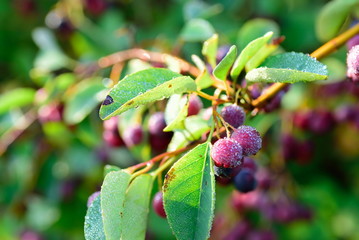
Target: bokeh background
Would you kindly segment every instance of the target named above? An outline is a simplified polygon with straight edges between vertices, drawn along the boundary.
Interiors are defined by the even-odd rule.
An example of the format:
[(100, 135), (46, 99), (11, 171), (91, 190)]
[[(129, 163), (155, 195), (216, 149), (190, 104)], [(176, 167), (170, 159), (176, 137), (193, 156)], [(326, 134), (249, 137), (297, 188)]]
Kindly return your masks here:
[[(102, 139), (103, 125), (98, 116), (99, 105), (104, 91), (103, 79), (109, 77), (110, 69), (98, 69), (97, 60), (109, 54), (135, 47), (173, 54), (191, 62), (191, 54), (201, 55), (202, 42), (216, 32), (222, 46), (235, 44), (241, 49), (250, 41), (272, 30), (276, 36), (286, 36), (281, 44), (282, 50), (309, 53), (321, 46), (327, 39), (323, 36), (318, 16), (329, 1), (323, 0), (211, 0), (205, 1), (187, 0), (2, 0), (0, 6), (0, 240), (84, 239), (83, 226), (87, 200), (90, 194), (100, 189), (103, 178), (103, 168), (107, 164), (125, 167), (144, 160), (141, 155), (123, 147), (112, 147)], [(218, 186), (217, 207), (218, 216), (215, 220), (213, 239), (224, 239), (246, 215), (254, 228), (269, 230), (279, 239), (359, 239), (359, 112), (358, 108), (359, 88), (345, 78), (347, 45), (322, 61), (329, 66), (330, 78), (326, 84), (296, 84), (283, 96), (281, 109), (277, 106), (250, 122), (264, 134), (264, 148), (257, 157), (258, 165), (269, 171), (274, 187), (264, 193), (274, 199), (280, 198), (281, 194), (304, 206), (311, 213), (295, 221), (285, 217), (289, 210), (278, 206), (272, 211), (281, 212), (277, 218), (263, 220), (261, 212), (253, 210), (245, 215), (241, 209), (233, 208), (233, 187)], [(161, 219), (151, 212), (147, 239), (174, 239), (165, 220)], [(147, 67), (148, 63), (132, 59), (125, 67), (123, 75)], [(358, 10), (347, 10), (340, 32), (348, 28), (358, 14)], [(308, 127), (308, 122), (314, 122), (315, 127)]]

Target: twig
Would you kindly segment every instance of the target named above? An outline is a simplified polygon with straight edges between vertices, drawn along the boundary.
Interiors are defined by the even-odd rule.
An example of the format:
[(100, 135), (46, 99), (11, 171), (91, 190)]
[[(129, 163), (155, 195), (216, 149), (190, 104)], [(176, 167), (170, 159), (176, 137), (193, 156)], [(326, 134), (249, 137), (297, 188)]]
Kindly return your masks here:
[[(347, 41), (354, 36), (359, 33), (359, 24), (356, 24), (356, 25), (346, 31), (335, 38), (326, 43), (319, 48), (313, 52), (311, 54), (312, 57), (319, 59), (324, 57), (335, 51)], [(265, 104), (267, 100), (272, 98), (273, 97), (280, 91), (285, 88), (288, 84), (284, 83), (275, 83), (269, 87), (265, 93), (256, 99), (252, 101), (252, 106), (256, 108), (261, 107)]]

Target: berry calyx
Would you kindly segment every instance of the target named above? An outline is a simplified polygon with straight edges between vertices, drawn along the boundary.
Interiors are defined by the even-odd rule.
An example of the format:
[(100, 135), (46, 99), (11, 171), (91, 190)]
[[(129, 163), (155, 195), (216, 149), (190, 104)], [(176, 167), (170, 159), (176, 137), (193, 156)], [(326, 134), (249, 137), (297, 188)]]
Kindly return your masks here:
[(214, 163), (217, 167), (232, 168), (239, 166), (243, 157), (242, 152), (242, 148), (240, 144), (234, 140), (229, 138), (222, 138), (224, 139), (219, 139), (213, 146), (212, 150), (211, 151), (211, 156), (214, 162)]
[(254, 155), (261, 149), (262, 145), (262, 140), (260, 135), (258, 131), (254, 128), (250, 126), (241, 126), (233, 132), (230, 138), (236, 141), (242, 146), (243, 150), (243, 155), (245, 156)]
[(164, 209), (163, 200), (163, 195), (162, 191), (158, 192), (154, 196), (152, 204), (153, 208), (157, 215), (163, 218), (166, 218), (166, 213)]
[(221, 115), (225, 121), (235, 128), (237, 128), (244, 123), (245, 119), (245, 113), (243, 108), (237, 105), (232, 104), (234, 105), (225, 106), (221, 111)]

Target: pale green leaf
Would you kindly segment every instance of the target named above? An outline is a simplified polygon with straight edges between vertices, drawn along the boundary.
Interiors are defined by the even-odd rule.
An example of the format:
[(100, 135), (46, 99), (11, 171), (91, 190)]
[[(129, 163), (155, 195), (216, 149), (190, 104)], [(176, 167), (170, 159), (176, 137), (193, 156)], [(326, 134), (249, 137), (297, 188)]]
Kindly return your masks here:
[(216, 34), (215, 33), (212, 37), (205, 41), (203, 45), (202, 52), (203, 56), (205, 56), (207, 60), (211, 65), (213, 67), (217, 66), (216, 65), (216, 58), (218, 46), (218, 35)]
[(183, 29), (180, 34), (180, 37), (185, 41), (194, 42), (203, 41), (211, 37), (215, 32), (215, 31), (211, 24), (207, 21), (203, 19), (190, 19), (192, 20), (188, 21)]
[(106, 236), (106, 240), (116, 240), (120, 239), (122, 232), (123, 223), (120, 214), (124, 209), (124, 205), (126, 190), (128, 186), (130, 181), (131, 175), (124, 171), (112, 171), (106, 175), (101, 190), (101, 203), (102, 215), (104, 230)]
[(199, 90), (207, 88), (211, 86), (213, 86), (212, 85), (214, 81), (206, 69), (204, 69), (198, 76), (195, 80), (195, 81), (197, 85), (197, 89)]
[(177, 239), (182, 240), (204, 240), (209, 238), (210, 231), (214, 214), (215, 190), (215, 186), (212, 161), (210, 158), (210, 143), (204, 143), (196, 147), (185, 155), (173, 165), (167, 174), (163, 185), (164, 199), (164, 205), (168, 221)]
[(137, 239), (145, 239), (146, 229), (150, 203), (150, 199), (154, 177), (149, 174), (142, 174), (134, 179), (131, 183), (126, 193), (123, 211), (120, 213), (122, 220), (122, 232), (121, 239), (125, 240), (130, 239), (136, 240)]
[(129, 109), (137, 107), (141, 105), (149, 103), (169, 97), (174, 94), (178, 94), (186, 92), (195, 91), (197, 87), (193, 79), (186, 76), (182, 76), (179, 74), (166, 69), (156, 68), (153, 68), (145, 70), (127, 76), (112, 88), (101, 107), (100, 114), (101, 119), (106, 120), (113, 116), (121, 114)]
[(246, 63), (264, 46), (272, 36), (274, 32), (268, 32), (263, 36), (252, 41), (242, 50), (240, 54), (237, 58), (234, 63), (230, 74), (232, 79), (236, 80), (243, 69)]
[(4, 113), (13, 109), (26, 106), (33, 103), (35, 95), (35, 90), (30, 88), (19, 88), (11, 90), (5, 92), (0, 95), (0, 114)]
[(185, 120), (188, 114), (188, 98), (183, 97), (178, 94), (174, 94), (176, 95), (172, 95), (167, 103), (165, 111), (165, 117), (167, 124), (167, 125), (163, 131), (167, 132), (176, 130), (185, 129)]
[(214, 69), (213, 71), (213, 75), (217, 78), (221, 80), (226, 80), (227, 76), (229, 71), (236, 59), (237, 55), (237, 49), (235, 45), (233, 45), (229, 50), (226, 55), (221, 61)]

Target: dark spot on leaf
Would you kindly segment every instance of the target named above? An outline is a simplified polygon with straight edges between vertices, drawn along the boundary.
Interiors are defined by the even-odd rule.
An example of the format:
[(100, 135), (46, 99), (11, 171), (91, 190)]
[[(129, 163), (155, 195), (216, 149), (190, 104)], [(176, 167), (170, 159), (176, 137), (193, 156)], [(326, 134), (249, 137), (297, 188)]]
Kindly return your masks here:
[(175, 169), (173, 168), (171, 168), (165, 176), (165, 179), (163, 187), (163, 192), (167, 192), (166, 191), (168, 187), (168, 184), (177, 176), (174, 173)]
[(129, 106), (133, 104), (135, 102), (132, 100), (130, 101), (125, 105)]
[(120, 212), (121, 219), (123, 216), (123, 212)]
[(108, 105), (113, 103), (113, 98), (111, 96), (107, 95), (105, 100), (103, 101), (102, 105)]
[(172, 86), (172, 84), (168, 85), (168, 88), (171, 88)]
[(207, 186), (208, 184), (207, 180), (206, 182), (205, 180), (204, 185)]
[(204, 157), (202, 156), (204, 155), (199, 155), (200, 158)]

